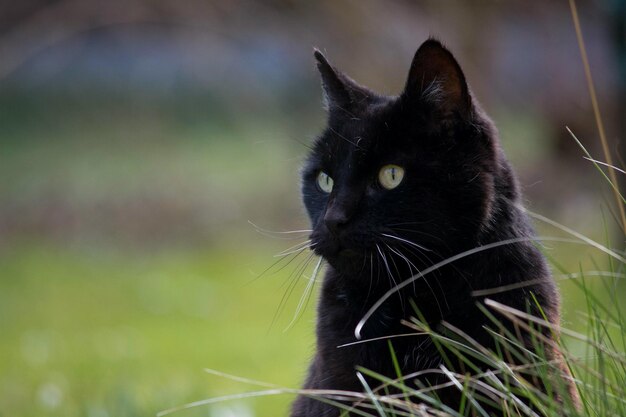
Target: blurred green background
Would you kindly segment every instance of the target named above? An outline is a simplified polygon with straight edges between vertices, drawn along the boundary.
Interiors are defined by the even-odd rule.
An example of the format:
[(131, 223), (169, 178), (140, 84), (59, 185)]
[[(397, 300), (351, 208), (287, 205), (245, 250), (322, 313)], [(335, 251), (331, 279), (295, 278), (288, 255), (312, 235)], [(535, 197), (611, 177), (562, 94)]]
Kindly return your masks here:
[[(250, 222), (273, 231), (308, 228), (300, 202), (298, 170), (308, 146), (325, 122), (318, 81), (311, 54), (314, 45), (357, 80), (387, 94), (400, 92), (414, 50), (431, 34), (443, 40), (457, 56), (475, 93), (500, 128), (504, 147), (520, 175), (529, 207), (605, 243), (616, 230), (609, 189), (563, 128), (569, 125), (595, 156), (602, 160), (568, 3), (396, 1), (231, 1), (227, 2), (150, 0), (112, 1), (5, 1), (0, 6), (0, 416), (24, 415), (109, 417), (146, 415), (194, 401), (258, 388), (205, 373), (205, 367), (292, 388), (299, 386), (313, 348), (314, 300), (287, 331), (307, 280), (297, 277), (295, 290), (289, 286), (302, 258), (270, 268), (279, 252), (300, 241), (276, 239), (257, 232)], [(624, 2), (606, 0), (578, 5), (607, 129), (619, 156), (616, 138), (624, 134)], [(291, 397), (279, 396), (234, 401), (180, 412), (181, 416), (241, 417), (285, 415)], [(545, 249), (567, 272), (601, 268), (607, 260), (585, 246), (549, 243)], [(564, 324), (584, 332), (585, 325), (576, 286), (563, 282)], [(542, 235), (560, 235), (552, 227), (536, 224)]]

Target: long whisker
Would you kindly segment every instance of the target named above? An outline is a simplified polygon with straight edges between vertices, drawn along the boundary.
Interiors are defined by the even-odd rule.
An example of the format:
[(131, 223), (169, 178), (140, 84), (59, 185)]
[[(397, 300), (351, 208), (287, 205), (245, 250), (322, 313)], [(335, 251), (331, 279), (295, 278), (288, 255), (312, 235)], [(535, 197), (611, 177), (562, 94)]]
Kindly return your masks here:
[(281, 288), (288, 284), (288, 288), (292, 286), (293, 282), (297, 281), (297, 278), (301, 277), (306, 267), (309, 262), (315, 255), (312, 251), (309, 255), (302, 260), (300, 262), (291, 272), (287, 278), (280, 287)]
[(275, 257), (279, 257), (286, 256), (293, 253), (306, 249), (311, 246), (311, 244), (312, 240), (310, 239), (292, 246), (291, 247), (284, 250), (273, 256)]
[(293, 317), (291, 321), (283, 331), (285, 332), (289, 330), (295, 323), (308, 303), (311, 295), (320, 269), (324, 259), (320, 257), (313, 271), (311, 276), (308, 280), (307, 285), (300, 299)]
[[(390, 269), (386, 257), (382, 251), (381, 250), (378, 244), (376, 244), (376, 247), (384, 263), (389, 277), (395, 288), (396, 286), (397, 288), (397, 282), (396, 282)], [(401, 306), (403, 310), (405, 308), (404, 307), (402, 303), (402, 299), (400, 296)]]
[(502, 240), (473, 248), (450, 257), (422, 271), (419, 275), (415, 275), (399, 284), (395, 287), (390, 289), (373, 304), (358, 323), (355, 329), (355, 336), (357, 340), (361, 340), (361, 332), (365, 324), (378, 308), (395, 293), (399, 291), (416, 280), (422, 278), (426, 275), (460, 259), (488, 250), (498, 247), (518, 243), (530, 242), (553, 241), (576, 243), (582, 243), (576, 240), (554, 237), (521, 237)]
[[(409, 268), (411, 275), (414, 268), (416, 273), (420, 275), (420, 270), (416, 267), (414, 263), (409, 260), (405, 255), (400, 252), (395, 250), (387, 244), (387, 246), (390, 250), (405, 260)], [(442, 318), (444, 317), (443, 311), (436, 295), (432, 287), (427, 279), (424, 280), (430, 291), (437, 305), (439, 311)], [(415, 289), (415, 282), (412, 283)], [(444, 295), (445, 298), (445, 292)]]
[[(401, 279), (402, 278), (400, 272), (396, 263), (393, 256), (390, 253), (389, 258), (390, 260), (393, 265), (398, 277), (398, 279)], [(404, 311), (404, 305), (402, 299), (403, 298), (400, 298), (401, 306), (402, 311)], [(395, 279), (394, 278), (393, 282), (396, 283)], [(385, 245), (388, 247), (389, 247), (386, 243)]]
[(254, 227), (256, 231), (265, 233), (274, 234), (284, 234), (309, 233), (313, 231), (310, 229), (293, 230), (283, 231), (275, 231), (267, 229), (262, 228), (254, 223), (248, 219), (248, 223)]
[(286, 253), (274, 255), (274, 257), (285, 257), (294, 253), (297, 253), (302, 252), (308, 249), (312, 249), (314, 246), (314, 244), (310, 244)]
[(246, 285), (248, 285), (256, 281), (265, 275), (285, 260), (290, 259), (286, 263), (279, 268), (274, 271), (274, 274), (279, 272), (290, 264), (303, 253), (305, 252), (304, 250), (300, 251), (292, 252), (296, 254), (290, 258), (287, 256), (283, 256), (274, 262), (255, 277), (249, 281)]
[[(398, 251), (393, 249), (392, 247), (387, 244), (385, 244), (390, 251), (391, 251), (403, 259), (404, 259), (407, 264), (409, 268), (409, 272), (413, 275), (412, 271), (413, 271), (412, 267), (413, 268), (418, 272), (419, 272), (419, 270), (408, 258)], [(414, 291), (415, 290), (415, 286), (413, 286)]]
[(383, 236), (401, 241), (402, 241), (409, 244), (419, 248), (426, 251), (431, 252), (431, 250), (415, 243), (403, 238), (401, 238), (397, 236), (385, 233), (381, 233)]
[(446, 241), (442, 238), (433, 234), (422, 231), (409, 228), (408, 228), (393, 227), (389, 224), (387, 228), (393, 231), (400, 231), (422, 235), (436, 240), (443, 243), (446, 247), (447, 245)]
[[(392, 281), (393, 279), (393, 277), (388, 264), (386, 258), (380, 248), (378, 244), (376, 244), (376, 247), (379, 254), (384, 264), (387, 271), (388, 276)], [(394, 285), (396, 285), (395, 282), (394, 280)]]
[[(423, 258), (427, 261), (426, 265), (433, 265), (435, 262), (432, 261), (428, 255), (418, 248), (410, 246), (403, 242), (400, 242), (401, 245), (406, 246), (407, 251), (416, 257), (423, 263)], [(438, 286), (443, 297), (446, 308), (451, 309), (447, 300), (446, 292), (443, 288), (440, 280), (435, 280), (436, 285)], [(458, 268), (454, 265), (451, 267), (456, 270), (463, 279), (467, 282), (467, 280), (464, 275), (462, 271), (458, 270)], [(428, 287), (432, 290), (430, 283), (426, 280)], [(438, 253), (433, 251), (434, 254), (441, 257)]]
[(309, 263), (313, 258), (315, 254), (311, 253), (308, 257), (303, 260), (294, 270), (287, 279), (285, 283), (290, 282), (282, 297), (278, 307), (271, 322), (270, 329), (273, 327), (277, 319), (280, 315), (284, 309), (288, 300), (293, 292), (293, 291), (299, 279)]
[[(275, 274), (281, 271), (294, 261), (297, 258), (302, 254), (306, 252), (307, 251), (303, 250), (301, 251), (295, 252), (295, 254), (286, 264), (282, 266), (274, 272)], [(283, 257), (279, 259), (287, 259), (287, 257)]]
[[(421, 261), (423, 261), (422, 257), (427, 261), (426, 265), (434, 265), (435, 263), (426, 253), (419, 248), (415, 246), (415, 242), (412, 242), (405, 238), (404, 241), (400, 241), (401, 245), (405, 246), (409, 253), (413, 254), (415, 256)], [(435, 280), (435, 283), (438, 287), (443, 297), (446, 307), (450, 310), (450, 306), (447, 300), (446, 292), (441, 284), (440, 280)], [(450, 266), (458, 272), (460, 277), (463, 279), (471, 286), (464, 274), (462, 270), (461, 272), (454, 264)], [(433, 254), (440, 259), (445, 259), (436, 251), (430, 249), (429, 251)], [(435, 236), (431, 235), (427, 233), (422, 233), (428, 236), (442, 240)], [(428, 283), (428, 284), (430, 288), (430, 283)]]

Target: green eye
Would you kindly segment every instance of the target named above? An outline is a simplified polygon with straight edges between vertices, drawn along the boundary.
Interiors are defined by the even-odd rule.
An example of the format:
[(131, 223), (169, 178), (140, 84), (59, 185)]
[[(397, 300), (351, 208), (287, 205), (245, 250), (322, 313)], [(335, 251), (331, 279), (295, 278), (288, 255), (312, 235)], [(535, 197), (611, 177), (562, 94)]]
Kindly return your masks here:
[(326, 193), (330, 193), (332, 191), (334, 182), (332, 178), (324, 172), (322, 171), (321, 170), (317, 177), (317, 183), (319, 187), (322, 191)]
[(404, 169), (399, 166), (390, 164), (382, 167), (379, 173), (379, 182), (384, 188), (389, 190), (397, 187), (401, 182), (404, 176)]

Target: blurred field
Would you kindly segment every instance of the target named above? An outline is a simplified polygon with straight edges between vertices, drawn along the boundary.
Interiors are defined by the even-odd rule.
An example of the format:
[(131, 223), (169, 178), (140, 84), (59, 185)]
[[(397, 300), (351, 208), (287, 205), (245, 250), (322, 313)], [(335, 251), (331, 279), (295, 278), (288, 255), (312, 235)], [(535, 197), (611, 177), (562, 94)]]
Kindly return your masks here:
[[(298, 385), (301, 363), (307, 356), (313, 338), (309, 328), (310, 314), (302, 318), (302, 324), (283, 334), (284, 320), (270, 329), (271, 319), (277, 305), (280, 280), (250, 283), (251, 270), (259, 270), (267, 261), (250, 249), (223, 247), (218, 250), (171, 250), (142, 255), (119, 253), (95, 253), (30, 242), (2, 254), (0, 273), (12, 280), (3, 280), (0, 295), (0, 314), (4, 341), (0, 347), (0, 401), (3, 415), (80, 416), (154, 415), (157, 411), (207, 397), (235, 393), (250, 387), (203, 373), (205, 367), (287, 386)], [(237, 403), (213, 409), (209, 415), (275, 415), (284, 409), (288, 397), (245, 401), (239, 408), (255, 411), (230, 413), (225, 411)], [(208, 415), (207, 408), (179, 415)]]
[[(157, 411), (207, 397), (238, 392), (249, 387), (203, 373), (204, 367), (286, 386), (298, 386), (313, 341), (311, 308), (289, 332), (282, 332), (291, 319), (300, 295), (297, 290), (276, 322), (272, 324), (292, 269), (278, 270), (254, 280), (275, 261), (274, 254), (292, 245), (259, 235), (247, 220), (287, 228), (294, 222), (276, 220), (286, 213), (297, 220), (299, 208), (296, 144), (290, 143), (283, 133), (265, 128), (247, 134), (245, 128), (212, 130), (206, 125), (184, 129), (170, 120), (143, 125), (140, 114), (136, 119), (117, 116), (111, 125), (101, 113), (89, 122), (89, 112), (79, 112), (70, 120), (52, 121), (60, 124), (50, 133), (43, 118), (28, 114), (31, 123), (13, 131), (6, 140), (0, 163), (1, 186), (3, 239), (0, 254), (0, 322), (4, 341), (0, 346), (0, 415), (84, 415), (91, 416), (154, 415)], [(255, 400), (212, 408), (209, 415), (221, 416), (270, 415), (284, 414), (288, 397)], [(207, 408), (180, 415), (207, 415)], [(286, 203), (276, 214), (275, 198)]]

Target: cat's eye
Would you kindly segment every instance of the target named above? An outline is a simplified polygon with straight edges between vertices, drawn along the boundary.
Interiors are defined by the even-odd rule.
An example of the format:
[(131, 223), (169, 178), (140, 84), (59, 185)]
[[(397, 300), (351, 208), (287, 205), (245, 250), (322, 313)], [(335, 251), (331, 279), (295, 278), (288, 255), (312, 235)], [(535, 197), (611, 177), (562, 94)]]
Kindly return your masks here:
[(384, 188), (389, 190), (397, 187), (401, 182), (404, 176), (404, 170), (401, 166), (391, 164), (383, 166), (379, 172), (379, 182)]
[(319, 187), (322, 191), (326, 193), (330, 193), (332, 191), (334, 182), (333, 181), (333, 180), (329, 175), (322, 171), (321, 170), (317, 177), (317, 183)]

